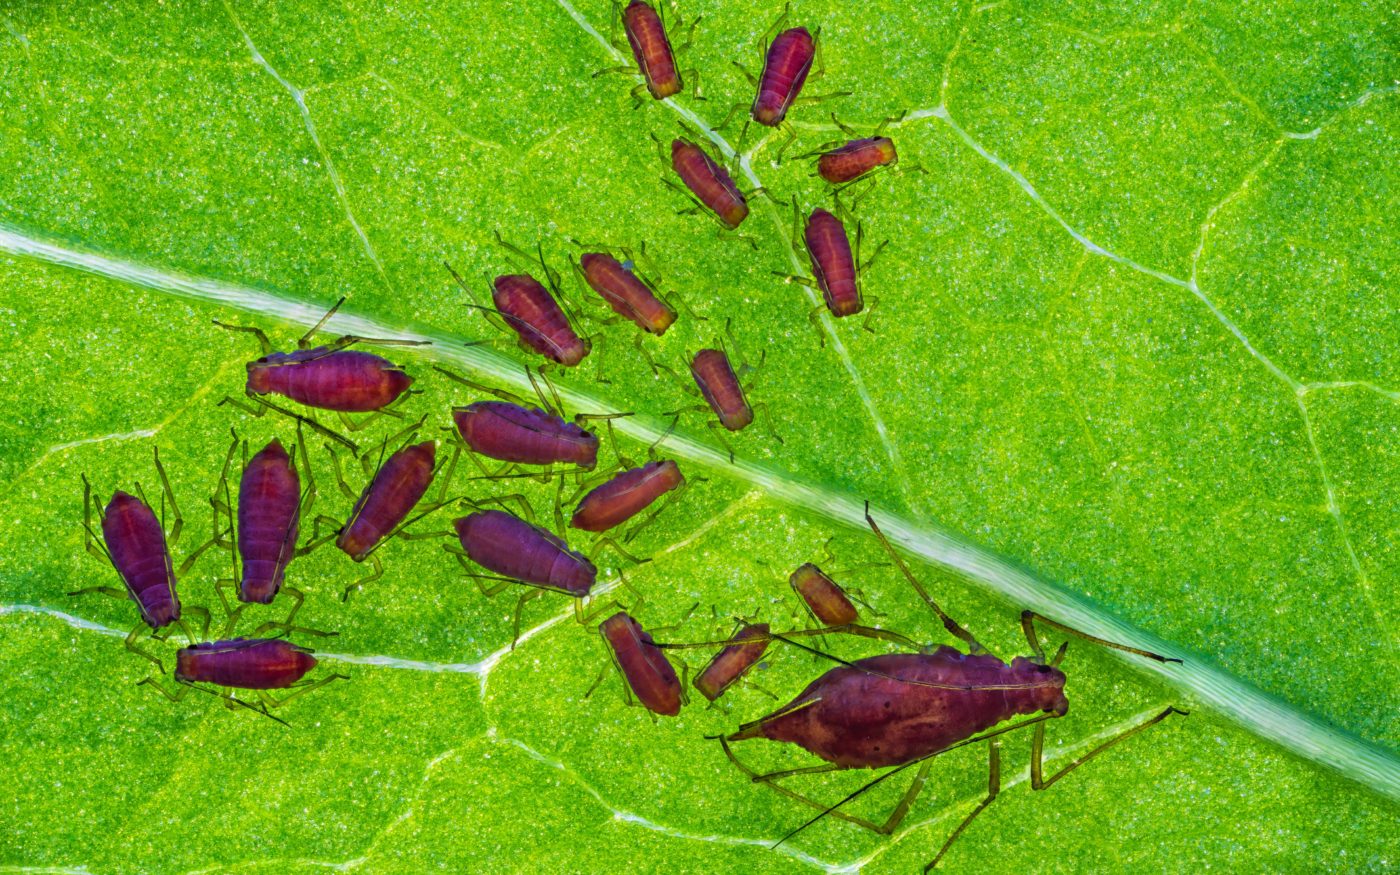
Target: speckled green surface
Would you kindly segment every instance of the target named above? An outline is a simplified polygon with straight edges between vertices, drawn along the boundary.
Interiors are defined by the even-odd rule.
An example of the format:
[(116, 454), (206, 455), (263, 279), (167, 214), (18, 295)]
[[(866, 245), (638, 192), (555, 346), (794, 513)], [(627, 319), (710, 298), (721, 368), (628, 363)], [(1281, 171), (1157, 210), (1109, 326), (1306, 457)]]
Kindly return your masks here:
[[(785, 212), (758, 202), (746, 226), (757, 252), (680, 209), (650, 139), (679, 131), (673, 106), (630, 107), (631, 76), (589, 76), (616, 62), (580, 23), (607, 32), (608, 2), (377, 6), (350, 0), (341, 5), (14, 3), (0, 13), (0, 457), (1, 754), (10, 791), (0, 803), (0, 871), (148, 872), (703, 871), (918, 871), (986, 786), (982, 749), (948, 755), (901, 831), (888, 839), (825, 821), (773, 852), (764, 848), (810, 813), (744, 780), (704, 738), (767, 711), (774, 701), (752, 686), (666, 721), (625, 706), (614, 676), (586, 696), (607, 661), (595, 635), (566, 619), (557, 595), (524, 609), (531, 637), (510, 653), (512, 597), (485, 600), (431, 541), (389, 544), (385, 578), (343, 606), (334, 596), (359, 570), (326, 550), (293, 565), (308, 625), (340, 631), (326, 665), (354, 676), (284, 709), (292, 730), (204, 699), (176, 706), (134, 685), (148, 670), (115, 639), (136, 621), (130, 604), (62, 593), (113, 579), (81, 546), (79, 473), (106, 489), (152, 478), (150, 447), (159, 444), (189, 523), (184, 550), (208, 533), (207, 503), (233, 425), (257, 443), (287, 427), (215, 406), (238, 390), (251, 345), (209, 323), (261, 317), (161, 291), (163, 275), (216, 280), (323, 307), (344, 293), (357, 315), (473, 340), (491, 333), (438, 265), (447, 258), (485, 295), (481, 276), (510, 264), (491, 236), (551, 246), (560, 267), (566, 238), (639, 246), (707, 324), (685, 317), (651, 349), (674, 365), (732, 318), (737, 344), (753, 362), (783, 444), (754, 427), (733, 439), (735, 451), (825, 495), (852, 495), (983, 548), (1247, 683), (1360, 739), (1394, 770), (1400, 684), (1395, 577), (1400, 571), (1400, 395), (1396, 148), (1400, 117), (1393, 13), (1374, 4), (1204, 3), (795, 3), (795, 21), (823, 27), (827, 73), (810, 92), (855, 91), (850, 98), (795, 110), (799, 153), (834, 137), (826, 112), (860, 126), (909, 109), (893, 133), (904, 161), (927, 171), (886, 177), (860, 207), (869, 241), (892, 240), (866, 285), (881, 300), (871, 334), (844, 323), (819, 346), (803, 291), (772, 276), (792, 269)], [(1039, 794), (1028, 790), (1025, 739), (1005, 745), (1004, 793), (945, 858), (948, 871), (1388, 870), (1397, 862), (1393, 786), (1344, 778), (1191, 697), (1190, 688), (1079, 645), (1069, 652), (1071, 715), (1051, 727), (1057, 762), (1105, 731), (1175, 703), (1191, 709)], [(655, 561), (629, 572), (647, 626), (672, 624), (700, 605), (671, 639), (712, 636), (733, 613), (799, 624), (784, 577), (832, 538), (839, 566), (876, 560), (871, 540), (717, 465), (634, 543)], [(731, 59), (750, 65), (777, 4), (684, 2), (682, 12), (704, 17), (682, 65), (700, 69), (708, 100), (677, 103), (713, 123), (749, 94)], [(567, 385), (602, 406), (659, 413), (691, 402), (636, 361), (625, 326), (614, 326)], [(1020, 652), (1017, 610), (977, 581), (920, 566), (949, 608), (1001, 655)], [(777, 140), (748, 131), (749, 168), (769, 190), (813, 206), (826, 195), (804, 162), (773, 163)], [(852, 575), (886, 625), (931, 640), (935, 626), (887, 568)], [(409, 406), (446, 426), (445, 407), (471, 396), (428, 371), (428, 355), (403, 355), (425, 391)], [(786, 699), (824, 666), (774, 649), (756, 684)], [(37, 242), (106, 257), (97, 277), (32, 256)], [(208, 603), (225, 559), (212, 553), (182, 582), (187, 602)], [(751, 742), (744, 754), (764, 765), (798, 761), (796, 752)], [(848, 777), (801, 785), (832, 802), (855, 786)], [(883, 786), (855, 807), (873, 815), (899, 788)], [(348, 502), (324, 488), (321, 511), (343, 513)], [(301, 329), (261, 318), (288, 345)], [(685, 430), (714, 442), (698, 416)]]

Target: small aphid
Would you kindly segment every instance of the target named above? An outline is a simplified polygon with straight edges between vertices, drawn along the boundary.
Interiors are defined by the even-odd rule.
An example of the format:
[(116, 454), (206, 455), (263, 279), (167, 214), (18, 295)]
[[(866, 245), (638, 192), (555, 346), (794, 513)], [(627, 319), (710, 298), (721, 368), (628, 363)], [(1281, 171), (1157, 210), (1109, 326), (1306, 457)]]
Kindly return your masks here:
[(302, 501), (300, 478), (288, 454), (279, 441), (275, 438), (247, 462), (240, 482), (238, 512), (238, 549), (241, 562), (241, 575), (238, 585), (238, 599), (244, 602), (270, 604), (283, 585), (286, 568), (295, 555)]
[(587, 284), (605, 300), (614, 311), (635, 323), (646, 332), (660, 336), (676, 321), (677, 313), (671, 306), (659, 298), (654, 290), (630, 269), (610, 254), (602, 253), (586, 253), (580, 257), (580, 270)]
[(386, 460), (360, 495), (335, 544), (356, 562), (363, 561), (405, 520), (431, 485), (434, 475), (436, 443), (429, 441), (402, 448)]
[(745, 674), (761, 657), (770, 643), (770, 627), (764, 623), (743, 626), (732, 638), (736, 643), (727, 646), (716, 654), (694, 681), (695, 686), (709, 701), (714, 701)]
[(477, 511), (454, 521), (453, 525), (466, 556), (482, 567), (512, 580), (578, 597), (588, 596), (596, 580), (596, 568), (584, 555), (570, 549), (564, 540), (546, 530), (530, 524), (507, 512), (496, 510)]
[(493, 301), (497, 310), (519, 336), (521, 343), (559, 364), (566, 366), (576, 366), (589, 353), (589, 344), (578, 336), (568, 318), (556, 300), (544, 286), (528, 274), (498, 275), (493, 282)]
[(208, 683), (220, 686), (254, 690), (285, 689), (300, 681), (317, 663), (312, 651), (282, 639), (235, 639), (198, 643), (178, 651), (175, 679), (183, 683)]
[(790, 107), (801, 91), (815, 58), (816, 46), (813, 36), (804, 26), (783, 31), (773, 40), (768, 49), (755, 98), (750, 111), (753, 120), (765, 126), (776, 127), (783, 122)]
[(609, 646), (616, 666), (637, 698), (647, 708), (658, 715), (673, 716), (679, 714), (682, 702), (682, 687), (674, 669), (665, 655), (655, 644), (651, 636), (632, 618), (625, 612), (618, 612), (600, 624), (599, 631)]
[(590, 469), (596, 464), (599, 441), (596, 435), (571, 422), (536, 408), (529, 408), (506, 401), (480, 401), (452, 410), (453, 419), (464, 442), (475, 452), (497, 460), (535, 465), (548, 465), (556, 463), (570, 463)]
[(623, 14), (624, 28), (640, 73), (644, 77), (646, 88), (654, 99), (661, 100), (679, 93), (683, 87), (682, 78), (663, 22), (654, 8), (641, 0), (634, 0), (626, 8)]
[(841, 626), (855, 623), (859, 618), (854, 604), (839, 585), (813, 563), (804, 563), (790, 575), (790, 585), (800, 595), (811, 612), (822, 624), (829, 626)]
[(602, 532), (620, 525), (634, 517), (664, 495), (682, 486), (686, 480), (673, 460), (650, 461), (643, 466), (624, 471), (591, 491), (582, 499), (574, 512), (570, 525), (574, 528), (594, 532)]
[(726, 170), (695, 144), (683, 139), (675, 139), (672, 144), (672, 167), (688, 190), (729, 229), (737, 228), (750, 213), (746, 200)]
[(725, 428), (731, 431), (741, 430), (754, 421), (754, 411), (745, 398), (743, 389), (726, 353), (716, 349), (702, 349), (695, 355), (690, 367), (691, 373), (705, 400)]
[(182, 606), (176, 590), (176, 576), (161, 523), (149, 506), (133, 495), (117, 489), (103, 512), (101, 523), (103, 540), (113, 565), (139, 609), (143, 620), (155, 631), (179, 620)]
[(865, 307), (858, 283), (858, 274), (845, 226), (835, 215), (818, 207), (811, 214), (805, 227), (804, 238), (813, 274), (828, 309), (836, 318), (857, 314)]
[(880, 167), (897, 163), (898, 157), (893, 141), (888, 137), (881, 136), (854, 140), (821, 155), (817, 164), (818, 174), (829, 183), (838, 184), (850, 182)]

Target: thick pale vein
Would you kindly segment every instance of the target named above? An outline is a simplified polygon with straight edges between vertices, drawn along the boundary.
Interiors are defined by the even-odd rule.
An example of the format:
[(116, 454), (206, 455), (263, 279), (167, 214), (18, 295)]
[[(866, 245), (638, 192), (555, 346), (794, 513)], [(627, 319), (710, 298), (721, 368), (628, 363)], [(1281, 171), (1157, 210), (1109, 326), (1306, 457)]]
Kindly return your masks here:
[(260, 52), (249, 34), (243, 27), (236, 13), (226, 0), (225, 7), (249, 49), (254, 62), (261, 67), (290, 94), (299, 109), (305, 128), (321, 159), (335, 192), (349, 223), (359, 238), (366, 254), (375, 267), (386, 287), (393, 289), (383, 264), (366, 232), (359, 222), (351, 205), (346, 187), (329, 153), (319, 135), (313, 118), (305, 101), (305, 92), (284, 78), (266, 59)]
[[(834, 351), (843, 364), (888, 456), (896, 470), (903, 470), (900, 454), (849, 352), (835, 330), (835, 323), (814, 291), (810, 287), (802, 286), (812, 308), (820, 308), (819, 317), (824, 332)], [(735, 161), (747, 181), (756, 189), (764, 187), (753, 170), (748, 155), (740, 156), (730, 143), (700, 116), (670, 97), (661, 102), (701, 132), (719, 148), (727, 161)], [(555, 0), (565, 13), (599, 44), (611, 60), (621, 63), (627, 60), (588, 21), (568, 0)], [(764, 198), (765, 209), (788, 256), (794, 275), (807, 275), (791, 244), (789, 233), (771, 198)]]
[[(879, 513), (881, 526), (893, 542), (927, 561), (951, 568), (1017, 605), (1043, 613), (1096, 636), (1121, 641), (1188, 660), (1185, 666), (1159, 666), (1129, 657), (1122, 658), (1190, 694), (1255, 733), (1391, 797), (1400, 800), (1400, 757), (1330, 726), (1177, 647), (1147, 633), (978, 546), (929, 525), (919, 525), (908, 519)], [(0, 226), (0, 251), (63, 265), (186, 298), (230, 306), (306, 327), (315, 324), (323, 314), (320, 306), (229, 283), (173, 273), (119, 259), (68, 249)], [(770, 498), (865, 532), (864, 507), (859, 497), (797, 479), (776, 468), (741, 459), (731, 464), (727, 453), (679, 431), (665, 437), (669, 451), (751, 485)], [(526, 392), (531, 391), (518, 362), (479, 346), (467, 347), (461, 338), (417, 328), (394, 326), (342, 311), (330, 321), (327, 331), (434, 343), (423, 353)], [(649, 444), (668, 434), (670, 422), (641, 415), (616, 421), (618, 431)], [(604, 401), (561, 386), (562, 398), (574, 409), (605, 409)]]

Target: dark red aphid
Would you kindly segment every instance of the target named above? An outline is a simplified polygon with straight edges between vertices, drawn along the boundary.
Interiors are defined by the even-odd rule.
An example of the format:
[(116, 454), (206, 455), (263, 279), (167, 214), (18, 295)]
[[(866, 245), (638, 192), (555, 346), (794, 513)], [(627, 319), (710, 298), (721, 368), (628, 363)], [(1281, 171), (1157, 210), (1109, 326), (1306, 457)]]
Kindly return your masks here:
[(493, 301), (497, 309), (519, 336), (522, 343), (553, 361), (566, 366), (576, 366), (589, 352), (589, 345), (578, 336), (563, 310), (548, 290), (539, 282), (527, 274), (496, 276), (493, 285)]
[(644, 281), (611, 255), (604, 253), (586, 253), (580, 257), (580, 267), (586, 283), (605, 300), (614, 311), (632, 321), (645, 331), (660, 337), (675, 322), (677, 314), (671, 306), (660, 299)]
[(365, 352), (331, 347), (317, 347), (284, 353), (274, 352), (248, 363), (246, 389), (249, 395), (279, 394), (311, 407), (342, 412), (363, 412), (379, 410), (393, 403), (409, 388), (413, 381), (402, 369), (380, 356)]
[(855, 623), (858, 618), (857, 610), (842, 588), (816, 565), (812, 563), (805, 563), (790, 575), (790, 584), (802, 598), (815, 617), (826, 626), (837, 626)]
[(618, 612), (600, 624), (599, 631), (610, 647), (615, 663), (638, 700), (652, 712), (665, 716), (674, 716), (679, 713), (682, 702), (682, 688), (676, 673), (664, 654), (655, 644), (651, 636), (632, 618), (624, 612)]
[(176, 590), (176, 578), (164, 532), (154, 512), (140, 499), (123, 491), (117, 490), (105, 509), (101, 524), (103, 539), (113, 565), (139, 609), (143, 620), (155, 630), (180, 620), (181, 606)]
[(783, 122), (789, 109), (803, 87), (815, 57), (816, 45), (812, 34), (803, 26), (782, 31), (769, 46), (755, 99), (751, 109), (752, 120), (774, 128)]
[(832, 315), (839, 318), (859, 313), (865, 307), (858, 283), (856, 266), (844, 224), (833, 214), (818, 207), (811, 214), (806, 225), (804, 238), (813, 274), (826, 304)]
[(723, 426), (730, 431), (739, 431), (754, 421), (754, 412), (746, 399), (741, 385), (727, 355), (723, 351), (714, 349), (702, 349), (695, 356), (691, 364), (691, 372), (704, 398)]
[(738, 680), (760, 659), (770, 643), (770, 627), (764, 623), (746, 625), (732, 638), (736, 642), (749, 642), (731, 644), (717, 653), (695, 679), (694, 685), (708, 700), (714, 701), (730, 686)]
[(434, 473), (436, 443), (429, 441), (402, 448), (386, 460), (362, 492), (337, 540), (337, 546), (357, 562), (361, 561), (404, 521), (431, 485)]
[(606, 531), (625, 522), (644, 510), (663, 495), (681, 486), (685, 481), (676, 463), (671, 460), (649, 462), (640, 467), (624, 471), (591, 491), (581, 500), (572, 517), (570, 524), (573, 528), (594, 532)]
[(462, 438), (473, 451), (497, 460), (536, 465), (570, 463), (591, 469), (596, 463), (599, 441), (596, 435), (571, 422), (536, 408), (530, 408), (504, 401), (483, 401), (453, 409), (454, 421)]
[(641, 0), (634, 0), (626, 8), (623, 14), (624, 28), (635, 59), (652, 97), (659, 100), (678, 94), (684, 86), (663, 22), (654, 8)]
[(310, 650), (281, 639), (249, 639), (238, 638), (196, 644), (178, 651), (175, 680), (186, 683), (209, 683), (221, 686), (256, 690), (285, 689), (300, 681), (318, 662)]
[(854, 140), (821, 155), (817, 165), (819, 175), (829, 183), (840, 184), (852, 181), (879, 167), (895, 164), (898, 158), (893, 141), (887, 137), (874, 137)]
[(588, 595), (596, 580), (596, 568), (585, 556), (570, 549), (565, 541), (552, 533), (498, 509), (474, 512), (453, 522), (466, 556), (482, 567), (513, 580), (579, 597)]
[(238, 547), (241, 560), (241, 578), (239, 582), (239, 599), (244, 602), (271, 603), (283, 584), (286, 568), (295, 554), (301, 506), (301, 486), (297, 472), (281, 442), (275, 439), (248, 461), (240, 481), (238, 513)]
[(683, 139), (675, 139), (672, 145), (672, 167), (689, 191), (729, 229), (737, 228), (750, 213), (746, 200), (726, 170), (695, 144)]

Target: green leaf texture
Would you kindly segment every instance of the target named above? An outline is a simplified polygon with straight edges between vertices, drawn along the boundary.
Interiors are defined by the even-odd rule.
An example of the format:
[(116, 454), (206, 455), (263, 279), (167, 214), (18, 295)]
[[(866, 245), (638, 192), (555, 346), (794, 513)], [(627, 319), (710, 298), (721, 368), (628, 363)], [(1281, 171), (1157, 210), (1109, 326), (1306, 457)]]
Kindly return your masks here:
[[(792, 112), (797, 142), (777, 161), (784, 134), (717, 123), (753, 91), (731, 61), (753, 68), (779, 4), (683, 0), (677, 15), (702, 18), (681, 65), (699, 71), (703, 94), (632, 108), (632, 75), (591, 75), (629, 60), (610, 45), (606, 0), (526, 0), (511, 4), (85, 3), (10, 3), (0, 13), (0, 378), (7, 404), (0, 426), (0, 669), (6, 678), (0, 735), (9, 798), (0, 803), (0, 872), (277, 872), (918, 871), (986, 790), (986, 751), (976, 746), (941, 757), (908, 819), (889, 837), (828, 818), (772, 851), (767, 847), (815, 813), (748, 781), (710, 740), (791, 697), (829, 664), (776, 644), (748, 685), (662, 720), (626, 703), (598, 636), (555, 594), (523, 606), (521, 643), (510, 649), (516, 592), (486, 599), (434, 541), (393, 541), (381, 551), (387, 573), (343, 605), (337, 595), (364, 570), (329, 548), (292, 565), (306, 625), (340, 633), (322, 645), (325, 669), (352, 675), (282, 709), (291, 729), (196, 695), (177, 706), (136, 685), (152, 667), (122, 650), (133, 605), (65, 591), (116, 581), (82, 546), (80, 473), (101, 491), (156, 483), (150, 449), (159, 446), (187, 522), (176, 560), (209, 535), (209, 503), (233, 426), (254, 445), (291, 433), (286, 419), (248, 417), (218, 401), (239, 394), (253, 344), (210, 320), (260, 325), (287, 347), (340, 295), (350, 299), (333, 330), (434, 340), (421, 351), (391, 350), (419, 380), (406, 412), (446, 440), (447, 408), (476, 397), (429, 366), (520, 390), (523, 352), (464, 343), (500, 336), (467, 303), (486, 303), (485, 276), (519, 268), (494, 235), (545, 251), (561, 269), (571, 240), (640, 247), (692, 311), (647, 349), (683, 374), (687, 352), (720, 338), (751, 363), (780, 444), (761, 424), (721, 442), (700, 414), (684, 414), (661, 450), (679, 458), (693, 485), (629, 546), (653, 560), (638, 567), (601, 556), (608, 596), (630, 601), (618, 573), (646, 597), (634, 613), (668, 641), (714, 640), (740, 615), (803, 626), (785, 576), (804, 560), (845, 567), (880, 624), (930, 642), (947, 637), (862, 528), (860, 501), (869, 498), (943, 605), (1003, 657), (1026, 651), (1017, 613), (1030, 607), (1097, 634), (1182, 655), (1186, 665), (1156, 670), (1076, 642), (1066, 661), (1072, 712), (1049, 727), (1048, 760), (1059, 765), (1172, 703), (1190, 711), (1120, 745), (1043, 793), (1030, 791), (1025, 734), (1006, 739), (1002, 794), (945, 857), (947, 871), (1377, 871), (1397, 863), (1400, 514), (1400, 274), (1400, 100), (1394, 11), (1370, 3), (1198, 2), (794, 3), (791, 20), (821, 30), (826, 71), (807, 92), (852, 94)], [(875, 318), (808, 323), (816, 298), (773, 274), (805, 273), (805, 255), (791, 248), (791, 208), (830, 200), (802, 154), (840, 136), (831, 115), (866, 131), (888, 115), (906, 172), (885, 176), (858, 205), (867, 247), (891, 241), (865, 279)], [(601, 340), (584, 366), (556, 378), (571, 410), (638, 412), (618, 424), (621, 449), (640, 456), (691, 397), (639, 360), (629, 325), (589, 326)], [(766, 188), (739, 239), (682, 210), (651, 137), (668, 142), (683, 122), (732, 163), (742, 186)], [(228, 557), (215, 549), (181, 582), (186, 602), (211, 605)], [(735, 750), (762, 769), (808, 764), (797, 749), (747, 741)], [(553, 487), (459, 480), (471, 496), (523, 491), (549, 520)], [(835, 803), (869, 774), (796, 778), (800, 791)], [(322, 513), (347, 513), (319, 441), (311, 442)], [(903, 790), (897, 778), (852, 802), (852, 812), (881, 817)], [(880, 650), (867, 641), (823, 641), (848, 659)], [(354, 434), (374, 446), (400, 422)], [(585, 289), (565, 273), (565, 297), (581, 304)], [(468, 278), (470, 294), (450, 282), (444, 259)]]

